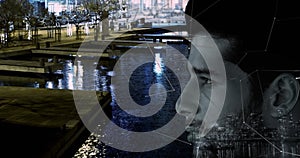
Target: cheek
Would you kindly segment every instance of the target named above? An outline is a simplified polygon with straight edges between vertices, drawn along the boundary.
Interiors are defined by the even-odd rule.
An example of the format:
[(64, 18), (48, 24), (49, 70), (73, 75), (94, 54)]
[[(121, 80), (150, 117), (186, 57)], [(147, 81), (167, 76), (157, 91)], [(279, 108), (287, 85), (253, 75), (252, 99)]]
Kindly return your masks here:
[[(249, 81), (240, 83), (241, 82), (237, 79), (238, 80), (228, 80), (227, 83), (226, 97), (222, 110), (222, 114), (221, 112), (220, 118), (223, 118), (230, 114), (234, 114), (237, 115), (241, 114), (243, 105), (245, 110), (247, 106), (250, 106), (251, 96), (251, 87), (249, 83)], [(199, 103), (199, 108), (197, 112), (196, 119), (201, 120), (205, 117), (207, 110), (209, 107), (210, 102), (212, 101), (211, 105), (212, 107), (214, 101), (210, 99), (211, 92), (209, 88), (202, 88), (204, 87), (200, 88), (201, 93)], [(222, 86), (224, 85), (219, 85)]]
[(236, 81), (227, 81), (227, 85), (226, 98), (223, 108), (222, 113), (223, 116), (225, 116), (229, 114), (239, 114), (241, 111), (242, 113), (242, 106), (244, 106), (249, 103), (248, 102), (250, 95), (249, 93), (250, 89), (249, 87), (244, 87), (247, 85), (241, 85), (240, 82), (235, 80)]
[(204, 119), (206, 113), (209, 106), (210, 101), (209, 96), (210, 98), (210, 91), (206, 89), (202, 88), (200, 96), (199, 104), (200, 108), (199, 106), (196, 116), (196, 119), (199, 120), (203, 120), (203, 117)]

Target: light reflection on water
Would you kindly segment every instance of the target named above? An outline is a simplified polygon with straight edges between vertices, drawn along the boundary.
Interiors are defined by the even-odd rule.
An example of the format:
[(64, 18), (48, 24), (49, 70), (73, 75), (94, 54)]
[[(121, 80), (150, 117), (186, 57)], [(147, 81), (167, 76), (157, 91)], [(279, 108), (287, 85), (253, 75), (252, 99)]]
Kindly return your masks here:
[[(94, 66), (94, 68), (92, 71), (89, 61), (85, 61), (83, 58), (84, 61), (77, 60), (77, 64), (72, 60), (66, 60), (62, 61), (63, 66), (61, 70), (56, 71), (54, 76), (42, 77), (36, 74), (32, 74), (21, 76), (8, 76), (0, 74), (0, 86), (14, 86), (27, 87), (40, 88), (55, 89), (84, 90), (109, 91), (108, 84), (111, 73), (107, 68), (103, 66), (99, 67)], [(98, 63), (92, 63), (95, 65)]]
[(47, 81), (45, 87), (47, 87), (49, 89), (53, 89), (54, 88), (53, 81)]
[[(87, 63), (83, 63), (83, 61), (77, 60), (77, 61), (74, 65), (74, 61), (69, 60), (65, 60), (63, 66), (63, 70), (57, 72), (61, 72), (63, 74), (63, 78), (57, 80), (52, 86), (48, 84), (45, 85), (45, 88), (64, 89), (75, 90), (89, 90), (104, 91), (108, 91), (108, 81), (105, 68), (103, 66), (96, 69), (90, 70), (91, 66), (90, 67)], [(48, 81), (46, 82), (50, 82), (52, 81)]]
[[(174, 107), (176, 100), (176, 95), (173, 94), (168, 97), (172, 97), (167, 101), (164, 109), (152, 118), (146, 119), (140, 119), (135, 117), (131, 117), (119, 108), (115, 100), (114, 85), (110, 85), (110, 78), (116, 74), (103, 65), (96, 66), (98, 63), (91, 62), (87, 59), (82, 58), (82, 60), (78, 59), (76, 61), (70, 60), (63, 60), (63, 69), (56, 72), (63, 75), (63, 77), (58, 79), (47, 79), (43, 82), (39, 81), (30, 83), (25, 83), (24, 86), (28, 87), (45, 88), (54, 89), (85, 90), (110, 91), (113, 99), (111, 104), (113, 112), (113, 116), (112, 121), (123, 128), (130, 130), (141, 131), (149, 131), (162, 126), (172, 118), (176, 112)], [(165, 85), (167, 85), (163, 75), (170, 75), (171, 81), (176, 81), (176, 79), (172, 80), (171, 73), (164, 65), (164, 60), (162, 59), (166, 56), (159, 53), (160, 49), (155, 49), (159, 52), (155, 52), (154, 62), (147, 65), (142, 69), (136, 72), (136, 78), (132, 80), (132, 83), (136, 85), (141, 84), (145, 81), (148, 84), (152, 84), (154, 80)], [(175, 142), (160, 150), (156, 150), (152, 152), (143, 153), (134, 153), (119, 151), (119, 150), (108, 147), (108, 154), (116, 156), (116, 152), (121, 157), (147, 157), (173, 154), (179, 156), (182, 151), (187, 152), (187, 147), (180, 143), (178, 144)], [(148, 91), (144, 86), (140, 86), (144, 89), (133, 92), (137, 97), (139, 92), (147, 95)], [(0, 81), (0, 84), (8, 85), (13, 85), (16, 83), (4, 83)], [(143, 100), (139, 102), (147, 102), (147, 98)], [(182, 153), (181, 156), (187, 156), (186, 153)], [(136, 97), (137, 100), (142, 98)], [(170, 90), (170, 87), (165, 88)], [(182, 137), (181, 140), (186, 137)]]
[[(157, 113), (152, 116), (142, 118), (136, 117), (125, 112), (118, 106), (113, 91), (118, 88), (118, 85), (111, 85), (111, 89), (113, 97), (112, 108), (113, 115), (112, 121), (120, 127), (127, 130), (131, 131), (142, 132), (151, 131), (159, 128), (163, 126), (167, 123), (173, 118), (176, 113), (175, 109), (175, 105), (176, 101), (180, 94), (180, 88), (178, 79), (174, 73), (167, 67), (165, 65), (166, 58), (171, 57), (165, 53), (163, 49), (155, 48), (153, 55), (153, 63), (146, 63), (142, 65), (137, 68), (128, 76), (129, 80), (130, 90), (130, 95), (134, 101), (142, 106), (147, 104), (151, 101), (151, 97), (149, 97), (149, 89), (152, 84), (159, 83), (165, 87), (164, 92), (170, 90), (174, 87), (175, 90), (167, 94), (167, 98), (165, 103), (161, 109)], [(107, 154), (109, 158), (110, 157), (131, 158), (132, 157), (191, 157), (192, 152), (190, 146), (176, 141), (162, 148), (152, 151), (141, 153), (137, 153), (122, 151), (106, 146), (108, 152)], [(186, 133), (185, 132), (179, 139), (186, 141)], [(159, 90), (154, 92), (157, 96), (158, 95), (163, 92), (160, 88)], [(130, 66), (131, 62), (127, 62), (121, 66)], [(132, 144), (119, 142), (125, 145), (131, 146)], [(129, 134), (125, 140), (131, 140), (130, 136)], [(169, 79), (172, 84), (171, 86), (169, 83)], [(136, 54), (136, 58), (140, 54)], [(127, 69), (122, 67), (121, 69)]]
[(163, 64), (163, 60), (160, 55), (160, 53), (155, 53), (155, 60), (154, 71), (158, 76), (162, 74), (164, 66)]

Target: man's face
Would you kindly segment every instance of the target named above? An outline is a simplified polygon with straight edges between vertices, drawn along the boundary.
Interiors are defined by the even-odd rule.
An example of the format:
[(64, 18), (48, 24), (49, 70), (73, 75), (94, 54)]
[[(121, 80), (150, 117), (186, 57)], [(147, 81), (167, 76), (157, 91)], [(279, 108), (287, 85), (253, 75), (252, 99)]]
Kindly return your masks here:
[[(215, 73), (219, 71), (217, 70), (208, 69), (208, 68), (203, 57), (193, 45), (191, 48), (189, 59), (190, 65), (187, 66), (188, 71), (192, 74), (194, 73), (198, 80), (198, 84), (200, 92), (201, 93), (197, 93), (194, 86), (193, 81), (189, 81), (182, 93), (180, 98), (176, 104), (176, 109), (179, 114), (186, 116), (187, 120), (193, 120), (191, 124), (187, 126), (187, 132), (191, 132), (189, 133), (188, 140), (192, 142), (195, 141), (194, 135), (199, 137), (200, 129), (199, 129), (205, 116), (210, 102), (214, 105), (214, 101), (211, 96), (212, 86), (217, 89), (223, 86), (227, 83), (226, 90), (226, 96), (223, 108), (217, 122), (218, 126), (222, 126), (224, 122), (222, 122), (226, 116), (230, 115), (234, 115), (241, 116), (241, 122), (242, 120), (242, 112), (244, 108), (250, 104), (251, 97), (251, 88), (250, 83), (248, 79), (248, 75), (244, 72), (236, 65), (224, 59), (224, 63), (226, 72), (226, 80), (218, 80), (218, 78), (221, 78), (221, 74)], [(221, 44), (216, 43), (218, 46), (221, 53), (225, 51), (221, 50), (227, 48), (219, 45)], [(211, 80), (211, 74), (214, 73), (215, 77), (218, 81)], [(226, 54), (222, 54), (222, 56), (231, 56), (230, 51)], [(196, 108), (197, 110), (195, 117), (192, 114)], [(203, 42), (201, 41), (194, 41), (198, 39), (192, 39), (192, 43), (195, 42)], [(204, 53), (210, 53), (208, 50)], [(218, 107), (223, 107), (221, 106), (215, 106)]]

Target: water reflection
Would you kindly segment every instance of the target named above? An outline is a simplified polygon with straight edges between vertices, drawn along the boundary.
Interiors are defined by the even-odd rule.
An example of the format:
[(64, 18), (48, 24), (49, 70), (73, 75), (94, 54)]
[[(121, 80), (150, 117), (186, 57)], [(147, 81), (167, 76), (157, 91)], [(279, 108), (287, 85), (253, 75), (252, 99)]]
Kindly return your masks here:
[(109, 78), (113, 73), (112, 71), (108, 70), (108, 68), (102, 65), (98, 67), (97, 66), (98, 63), (91, 62), (89, 60), (82, 58), (82, 60), (77, 60), (75, 64), (73, 60), (65, 60), (59, 59), (62, 64), (62, 69), (55, 71), (54, 75), (46, 74), (18, 74), (11, 76), (11, 74), (7, 75), (1, 72), (0, 79), (0, 86), (17, 86), (24, 87), (43, 88), (52, 89), (85, 90), (108, 91), (109, 83)]
[(53, 81), (47, 81), (45, 87), (46, 88), (51, 89), (55, 88), (54, 87)]
[[(110, 85), (110, 78), (116, 74), (104, 65), (99, 65), (91, 60), (82, 57), (75, 61), (71, 60), (60, 60), (63, 64), (62, 70), (58, 70), (56, 74), (62, 74), (61, 78), (48, 79), (48, 78), (43, 81), (35, 81), (25, 84), (29, 87), (59, 89), (67, 89), (72, 90), (76, 89), (85, 90), (108, 91), (111, 93), (114, 98), (114, 85)], [(171, 86), (179, 87), (177, 79), (174, 75), (172, 71), (165, 67), (164, 62), (165, 54), (161, 53), (162, 49), (156, 47), (153, 59), (154, 62), (143, 65), (136, 70), (132, 76), (129, 76), (130, 84), (137, 89), (131, 89), (132, 95), (136, 100), (142, 104), (145, 104), (149, 98), (144, 96), (149, 95), (149, 88), (144, 88), (148, 86), (149, 87), (154, 83), (159, 83), (165, 86), (167, 90), (173, 89), (172, 88), (166, 78), (170, 79), (173, 85)], [(164, 125), (173, 117), (176, 112), (174, 106), (177, 98), (180, 94), (180, 90), (173, 93), (168, 93), (166, 105), (156, 114), (152, 117), (142, 118), (131, 117), (119, 108), (115, 100), (113, 100), (111, 104), (113, 112), (113, 116), (112, 118), (113, 122), (125, 129), (136, 131), (150, 131), (158, 128)], [(179, 142), (175, 142), (162, 149), (144, 153), (133, 153), (120, 151), (107, 146), (107, 153), (108, 157), (171, 157), (169, 156), (187, 157), (191, 156), (190, 148)], [(156, 94), (160, 94), (161, 90), (157, 88)], [(2, 82), (3, 85), (13, 85), (13, 83), (8, 84)], [(183, 136), (179, 139), (184, 140), (187, 136)], [(143, 97), (136, 97), (140, 94), (143, 94)], [(126, 64), (122, 66), (126, 68)], [(143, 89), (139, 89), (140, 86)]]
[(74, 77), (73, 73), (67, 73), (66, 76), (65, 80), (67, 84), (66, 86), (66, 90), (67, 89), (73, 90), (74, 88), (73, 81), (73, 77)]
[(60, 89), (64, 89), (62, 82), (63, 82), (62, 79), (58, 79), (58, 84), (57, 88)]
[(75, 84), (76, 88), (74, 89), (79, 90), (83, 90), (83, 72), (84, 74), (83, 66), (81, 62), (82, 61), (77, 61), (77, 69), (75, 70), (78, 70), (74, 72), (75, 76)]
[(73, 66), (73, 65), (72, 61), (68, 60), (66, 61), (65, 62), (63, 72), (64, 77), (63, 81), (64, 79), (64, 84), (61, 86), (63, 86), (67, 89), (73, 90), (74, 88), (74, 73), (76, 72), (77, 68), (77, 66)]
[(40, 87), (39, 83), (35, 81), (34, 84), (34, 88), (39, 88)]
[(155, 57), (154, 68), (154, 72), (159, 76), (162, 74), (164, 65), (163, 64), (162, 57), (161, 59), (160, 53), (155, 53)]

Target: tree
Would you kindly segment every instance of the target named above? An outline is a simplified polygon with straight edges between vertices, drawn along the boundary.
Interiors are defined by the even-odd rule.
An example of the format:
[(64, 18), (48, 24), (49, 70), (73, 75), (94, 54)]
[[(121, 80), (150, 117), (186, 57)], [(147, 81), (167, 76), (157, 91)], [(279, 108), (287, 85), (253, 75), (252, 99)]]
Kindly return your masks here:
[(10, 36), (10, 32), (14, 31), (9, 29), (12, 23), (18, 22), (23, 20), (23, 18), (30, 14), (30, 13), (33, 9), (33, 7), (29, 2), (28, 0), (4, 0), (0, 1), (0, 18), (1, 28), (4, 28), (6, 40), (7, 41), (6, 43), (7, 47), (11, 39)]
[[(99, 15), (100, 19), (96, 18), (96, 21), (99, 21), (98, 20), (102, 21), (102, 36), (104, 37), (109, 35), (109, 23), (108, 19), (109, 15), (112, 11), (120, 10), (121, 8), (119, 0), (83, 0), (83, 4), (87, 11), (97, 13), (97, 18)], [(98, 22), (96, 28), (95, 41), (99, 40), (98, 39), (99, 33), (99, 27)]]

